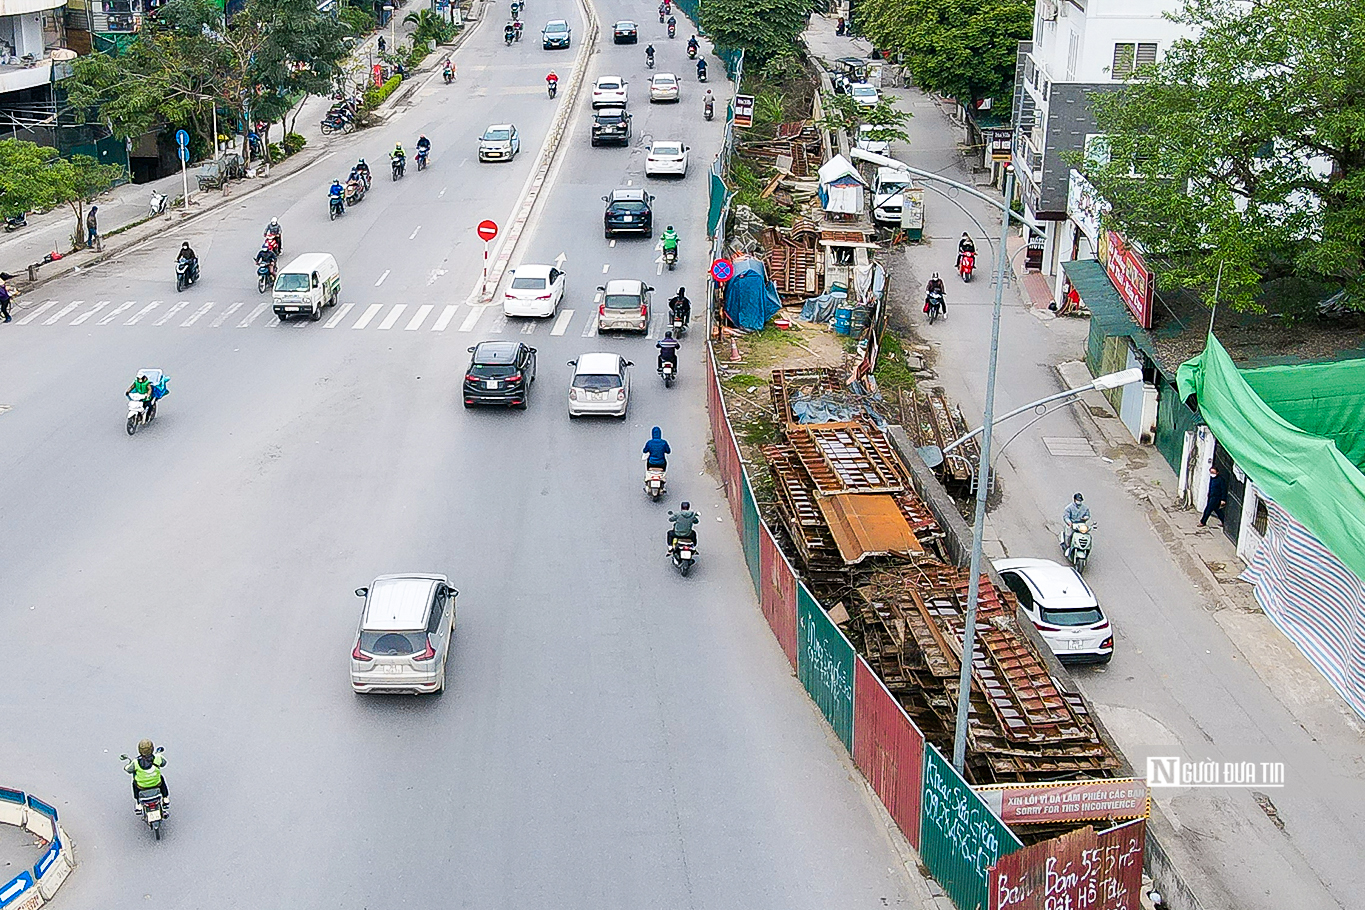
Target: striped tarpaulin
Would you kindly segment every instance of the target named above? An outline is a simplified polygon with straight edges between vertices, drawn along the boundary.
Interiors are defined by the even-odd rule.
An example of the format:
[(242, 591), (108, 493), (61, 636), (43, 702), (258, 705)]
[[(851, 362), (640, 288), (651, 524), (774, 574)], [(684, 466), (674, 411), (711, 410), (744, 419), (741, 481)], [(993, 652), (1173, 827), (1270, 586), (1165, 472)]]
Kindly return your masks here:
[(1365, 584), (1316, 538), (1275, 503), (1266, 500), (1269, 516), (1267, 535), (1241, 578), (1255, 586), (1256, 599), (1272, 621), (1302, 652), (1358, 714), (1365, 718)]

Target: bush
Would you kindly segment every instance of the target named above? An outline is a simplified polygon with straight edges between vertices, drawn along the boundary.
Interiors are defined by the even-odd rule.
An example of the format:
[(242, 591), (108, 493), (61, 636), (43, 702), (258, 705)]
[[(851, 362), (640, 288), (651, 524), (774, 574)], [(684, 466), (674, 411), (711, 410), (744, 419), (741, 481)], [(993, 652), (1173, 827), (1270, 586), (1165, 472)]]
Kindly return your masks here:
[(340, 8), (338, 12), (338, 17), (345, 25), (349, 34), (356, 37), (366, 34), (377, 27), (377, 21), (371, 13), (362, 7), (347, 5)]
[(424, 39), (413, 43), (407, 54), (406, 66), (410, 70), (416, 69), (420, 64), (432, 51), (432, 46), (429, 40)]
[(267, 161), (272, 163), (280, 161), (287, 157), (287, 153), (283, 148), (280, 143), (269, 143), (267, 150)]
[(290, 132), (285, 135), (283, 139), (283, 145), (286, 155), (293, 155), (299, 152), (306, 144), (306, 138), (302, 135), (295, 132)]
[(400, 75), (393, 75), (379, 87), (371, 87), (366, 90), (362, 98), (364, 108), (371, 110), (378, 107), (385, 100), (400, 86), (403, 80)]

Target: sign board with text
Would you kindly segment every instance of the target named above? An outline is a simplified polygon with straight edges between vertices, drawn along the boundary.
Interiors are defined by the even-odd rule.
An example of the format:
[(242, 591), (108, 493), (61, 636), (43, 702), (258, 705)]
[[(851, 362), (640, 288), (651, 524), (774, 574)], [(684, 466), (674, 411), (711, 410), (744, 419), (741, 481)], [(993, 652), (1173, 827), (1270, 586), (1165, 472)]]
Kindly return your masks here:
[(754, 95), (736, 95), (733, 100), (733, 119), (735, 127), (744, 128), (749, 128), (753, 126), (754, 103)]
[(1148, 817), (1149, 807), (1147, 783), (1140, 779), (1117, 779), (1031, 784), (1012, 784), (974, 788), (981, 798), (1005, 824), (1044, 824), (1098, 820), (1129, 820)]
[(1101, 234), (1098, 258), (1105, 268), (1110, 280), (1140, 327), (1149, 330), (1152, 326), (1155, 277), (1153, 272), (1147, 267), (1143, 258), (1120, 233), (1105, 229)]
[(990, 158), (992, 162), (1001, 163), (1009, 163), (1012, 158), (1012, 131), (1008, 129), (993, 128), (983, 131), (990, 147)]
[(1139, 819), (1098, 834), (1088, 827), (1037, 843), (1000, 858), (990, 871), (987, 910), (1139, 910), (1144, 852), (1146, 839), (1145, 820)]

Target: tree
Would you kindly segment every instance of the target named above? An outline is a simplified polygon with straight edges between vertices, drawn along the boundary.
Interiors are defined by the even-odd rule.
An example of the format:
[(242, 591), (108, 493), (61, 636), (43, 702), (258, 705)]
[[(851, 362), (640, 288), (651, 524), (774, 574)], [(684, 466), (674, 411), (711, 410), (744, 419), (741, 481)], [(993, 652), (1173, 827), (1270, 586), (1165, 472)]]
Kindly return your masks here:
[(903, 56), (906, 67), (920, 88), (956, 99), (964, 105), (973, 105), (985, 98), (992, 98), (998, 106), (1011, 97), (1017, 58), (1017, 42), (1031, 38), (1034, 3), (1023, 0), (901, 0), (863, 0), (858, 7), (860, 27), (879, 49)]
[(435, 44), (442, 44), (450, 40), (456, 32), (456, 27), (445, 18), (432, 9), (421, 9), (408, 13), (404, 18), (403, 22), (417, 25), (413, 34), (413, 44), (421, 44), (426, 41)]
[(1087, 176), (1112, 207), (1106, 219), (1167, 264), (1160, 279), (1164, 284), (1197, 288), (1211, 301), (1217, 284), (1221, 303), (1251, 309), (1266, 286), (1288, 293), (1311, 294), (1344, 288), (1354, 306), (1365, 309), (1365, 5), (1335, 0), (1188, 0), (1176, 20), (1190, 26), (1196, 38), (1174, 42), (1160, 62), (1142, 72), (1122, 91), (1091, 96), (1108, 153), (1087, 164)]
[(115, 165), (103, 165), (88, 156), (78, 155), (68, 159), (61, 158), (55, 149), (20, 140), (0, 139), (0, 213), (8, 217), (65, 203), (70, 206), (75, 217), (77, 246), (83, 241), (84, 205), (124, 175), (123, 169)]
[(812, 5), (810, 0), (707, 0), (701, 7), (701, 26), (719, 49), (744, 49), (746, 66), (759, 66), (771, 59), (789, 53), (806, 24)]
[(872, 126), (869, 138), (878, 141), (908, 141), (908, 135), (903, 127), (912, 115), (897, 109), (884, 97), (879, 98), (878, 103), (870, 107), (859, 104), (847, 94), (826, 94), (823, 98), (824, 118), (818, 123), (822, 128), (846, 132), (855, 137), (860, 126), (864, 124)]

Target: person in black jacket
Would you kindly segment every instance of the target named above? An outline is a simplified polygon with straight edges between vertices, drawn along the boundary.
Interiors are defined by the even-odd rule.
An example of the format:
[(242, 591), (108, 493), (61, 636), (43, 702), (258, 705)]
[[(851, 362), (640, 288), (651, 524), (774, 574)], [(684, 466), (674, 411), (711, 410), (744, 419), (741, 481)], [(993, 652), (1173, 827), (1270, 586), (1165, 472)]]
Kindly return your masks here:
[(1216, 467), (1211, 466), (1207, 502), (1198, 526), (1205, 527), (1210, 515), (1216, 515), (1220, 522), (1224, 522), (1224, 508), (1226, 504), (1227, 488), (1227, 481), (1220, 473)]

